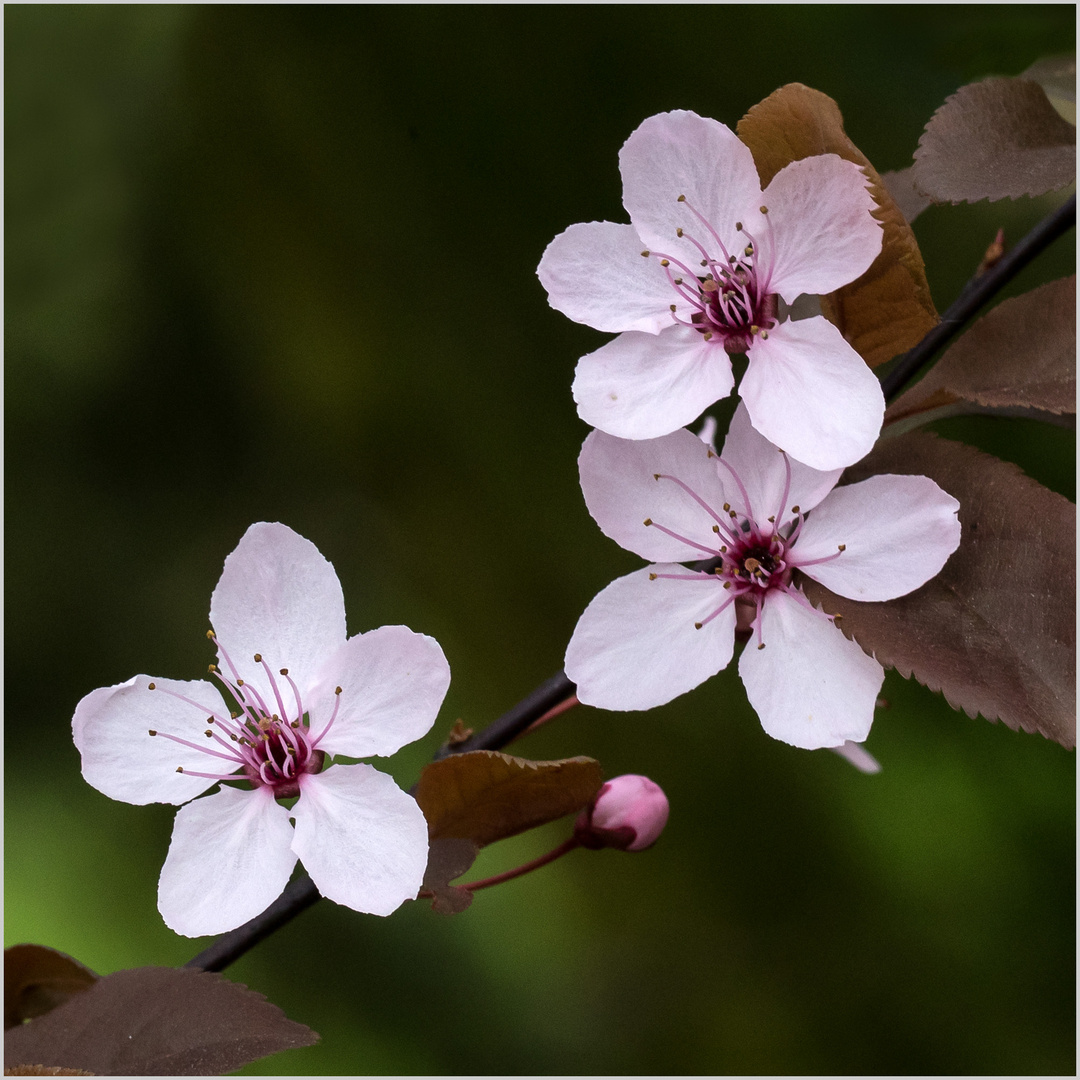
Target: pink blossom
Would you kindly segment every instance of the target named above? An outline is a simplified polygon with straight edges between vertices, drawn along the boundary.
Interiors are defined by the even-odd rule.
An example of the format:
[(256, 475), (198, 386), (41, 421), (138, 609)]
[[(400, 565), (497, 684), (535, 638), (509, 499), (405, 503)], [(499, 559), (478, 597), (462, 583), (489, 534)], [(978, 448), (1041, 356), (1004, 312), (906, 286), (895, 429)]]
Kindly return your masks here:
[(652, 439), (683, 427), (734, 388), (730, 354), (747, 353), (749, 364), (739, 389), (755, 429), (796, 459), (819, 469), (843, 468), (867, 454), (880, 431), (885, 403), (875, 376), (834, 326), (821, 316), (782, 322), (779, 300), (790, 305), (801, 294), (828, 294), (863, 274), (881, 250), (882, 229), (871, 216), (874, 205), (859, 167), (832, 154), (790, 163), (762, 190), (751, 152), (726, 126), (686, 110), (651, 116), (629, 137), (620, 154), (625, 206), (632, 224), (593, 222), (573, 225), (548, 245), (537, 271), (552, 306), (574, 320), (620, 336), (579, 360), (573, 390), (580, 417), (596, 428), (624, 439)]
[[(158, 904), (165, 922), (179, 934), (198, 936), (228, 931), (260, 913), (282, 892), (299, 857), (322, 895), (360, 911), (387, 915), (418, 892), (427, 862), (427, 825), (418, 805), (388, 776), (363, 763), (323, 767), (334, 754), (357, 758), (389, 755), (431, 729), (449, 684), (449, 668), (437, 641), (401, 626), (389, 626), (347, 638), (343, 594), (334, 568), (311, 543), (282, 524), (253, 524), (227, 559), (211, 600), (210, 619), (219, 662), (209, 668), (216, 683), (137, 676), (122, 684), (93, 691), (80, 701), (72, 722), (85, 780), (109, 797), (140, 805), (157, 802), (180, 805), (159, 883)], [(219, 782), (243, 782), (198, 799)], [(297, 798), (290, 809), (277, 800)]]
[[(886, 601), (907, 594), (937, 574), (959, 543), (958, 502), (923, 476), (879, 475), (849, 486), (835, 487), (841, 471), (821, 472), (791, 460), (752, 428), (745, 407), (738, 406), (720, 458), (686, 429), (654, 440), (626, 441), (595, 431), (586, 439), (578, 464), (588, 510), (607, 536), (655, 564), (616, 580), (597, 595), (579, 620), (566, 654), (566, 670), (582, 702), (614, 710), (648, 709), (668, 702), (726, 667), (733, 655), (737, 625), (752, 632), (738, 664), (747, 695), (768, 735), (807, 749), (862, 742), (870, 731), (883, 668), (832, 624), (832, 617), (813, 607), (802, 592), (798, 571), (840, 595), (862, 601)], [(688, 569), (678, 562), (715, 559), (712, 571)]]
[(644, 850), (656, 842), (666, 825), (669, 814), (669, 803), (661, 787), (648, 778), (637, 774), (626, 774), (604, 783), (590, 805), (579, 816), (575, 824), (575, 839), (584, 847), (595, 849), (611, 847), (634, 852)]

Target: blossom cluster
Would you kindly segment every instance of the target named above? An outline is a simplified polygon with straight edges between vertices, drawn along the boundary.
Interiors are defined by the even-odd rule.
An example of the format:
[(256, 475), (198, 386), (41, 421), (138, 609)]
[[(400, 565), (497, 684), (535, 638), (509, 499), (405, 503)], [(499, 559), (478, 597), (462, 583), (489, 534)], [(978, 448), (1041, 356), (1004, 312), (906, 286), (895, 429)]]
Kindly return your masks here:
[[(803, 575), (852, 600), (885, 601), (907, 594), (937, 574), (959, 543), (958, 503), (927, 477), (881, 476), (837, 488), (843, 469), (865, 456), (880, 434), (885, 403), (878, 381), (862, 358), (825, 317), (792, 318), (791, 307), (800, 296), (827, 294), (860, 277), (880, 253), (883, 235), (860, 167), (833, 154), (810, 157), (787, 164), (762, 190), (752, 153), (728, 127), (685, 110), (649, 117), (629, 136), (619, 156), (628, 224), (594, 222), (573, 225), (548, 245), (537, 271), (553, 306), (571, 318), (618, 337), (579, 360), (573, 389), (580, 416), (596, 429), (586, 440), (578, 463), (588, 510), (606, 535), (654, 564), (613, 582), (592, 601), (578, 623), (566, 652), (566, 669), (582, 702), (618, 711), (654, 708), (697, 686), (731, 662), (737, 636), (750, 637), (738, 665), (749, 698), (768, 734), (801, 748), (840, 747), (867, 738), (884, 670), (804, 595)], [(683, 427), (735, 388), (731, 355), (747, 355), (739, 403), (720, 455)]]
[[(802, 581), (810, 578), (843, 597), (875, 603), (902, 597), (935, 576), (959, 544), (958, 503), (925, 476), (882, 475), (838, 487), (843, 471), (873, 448), (882, 427), (884, 400), (877, 378), (836, 327), (820, 314), (794, 318), (796, 300), (834, 291), (865, 273), (882, 249), (882, 233), (863, 171), (834, 154), (809, 157), (783, 167), (763, 189), (751, 151), (723, 124), (683, 111), (650, 117), (630, 136), (619, 155), (628, 223), (574, 224), (549, 245), (537, 270), (553, 307), (616, 338), (580, 359), (572, 390), (580, 416), (592, 426), (578, 463), (587, 508), (605, 534), (650, 563), (601, 590), (584, 612), (568, 645), (565, 668), (581, 702), (615, 710), (647, 709), (666, 703), (728, 666), (742, 638), (739, 673), (767, 734), (801, 748), (848, 747), (867, 738), (884, 673), (880, 665), (806, 597)], [(437, 642), (399, 625), (347, 637), (343, 594), (335, 570), (312, 543), (281, 524), (253, 524), (227, 559), (209, 608), (216, 659), (208, 680), (182, 681), (141, 675), (83, 697), (71, 723), (86, 780), (105, 794), (131, 803), (167, 802), (180, 806), (159, 884), (159, 911), (174, 931), (193, 936), (230, 930), (259, 914), (282, 892), (299, 859), (323, 895), (357, 910), (386, 915), (419, 892), (428, 861), (428, 823), (415, 800), (386, 775), (354, 759), (389, 755), (431, 729), (449, 685), (449, 667)], [(576, 821), (573, 844), (636, 851), (651, 846), (667, 823), (668, 799), (653, 781), (634, 774), (606, 783)], [(746, 355), (737, 408), (720, 451), (684, 427), (736, 388), (731, 357)]]

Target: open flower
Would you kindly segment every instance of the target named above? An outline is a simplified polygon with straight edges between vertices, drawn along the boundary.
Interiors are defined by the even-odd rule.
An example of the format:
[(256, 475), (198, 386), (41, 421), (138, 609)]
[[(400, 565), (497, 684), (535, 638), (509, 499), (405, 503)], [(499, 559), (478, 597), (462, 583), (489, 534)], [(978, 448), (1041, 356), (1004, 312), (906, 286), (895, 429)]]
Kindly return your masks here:
[[(698, 438), (685, 429), (651, 441), (626, 441), (595, 431), (586, 439), (579, 461), (582, 488), (590, 512), (607, 536), (656, 564), (616, 580), (597, 595), (579, 620), (566, 653), (566, 669), (581, 702), (615, 710), (648, 709), (688, 691), (726, 666), (732, 658), (737, 627), (752, 631), (738, 665), (748, 696), (768, 735), (808, 750), (864, 741), (869, 731), (884, 669), (804, 597), (796, 571), (806, 574), (840, 595), (862, 601), (884, 601), (905, 595), (936, 575), (960, 542), (959, 504), (926, 476), (878, 475), (846, 487), (835, 487), (840, 471), (821, 472), (792, 461), (755, 431), (740, 404), (719, 458)], [(679, 561), (713, 559), (711, 570), (685, 568)]]
[[(142, 805), (154, 802), (181, 803), (159, 884), (158, 904), (165, 922), (178, 933), (196, 937), (230, 930), (263, 911), (283, 890), (299, 857), (322, 895), (360, 911), (386, 915), (419, 891), (427, 860), (427, 825), (417, 803), (388, 776), (365, 764), (337, 764), (322, 771), (329, 756), (386, 756), (430, 730), (449, 685), (449, 668), (437, 641), (401, 626), (384, 627), (347, 639), (343, 592), (333, 567), (310, 542), (282, 524), (253, 524), (227, 559), (211, 601), (210, 616), (219, 663), (209, 667), (215, 681), (176, 681), (139, 675), (122, 684), (93, 691), (78, 704), (72, 726), (85, 780), (111, 798)], [(222, 781), (243, 781), (246, 787), (222, 786), (216, 793), (188, 802)], [(277, 800), (297, 798), (291, 810)]]
[(871, 216), (874, 204), (859, 167), (832, 154), (791, 162), (762, 190), (751, 152), (727, 126), (684, 110), (647, 118), (624, 144), (620, 155), (625, 207), (633, 224), (598, 222), (575, 224), (550, 243), (537, 270), (552, 306), (574, 320), (621, 336), (579, 360), (573, 391), (580, 417), (598, 429), (622, 438), (650, 440), (688, 424), (734, 387), (730, 354), (747, 353), (749, 363), (739, 389), (755, 429), (794, 458), (818, 469), (839, 468), (859, 460), (873, 445), (881, 426), (885, 402), (875, 376), (834, 326), (821, 316), (780, 322), (778, 298), (791, 305), (800, 294), (828, 294), (863, 274), (881, 250), (883, 230)]

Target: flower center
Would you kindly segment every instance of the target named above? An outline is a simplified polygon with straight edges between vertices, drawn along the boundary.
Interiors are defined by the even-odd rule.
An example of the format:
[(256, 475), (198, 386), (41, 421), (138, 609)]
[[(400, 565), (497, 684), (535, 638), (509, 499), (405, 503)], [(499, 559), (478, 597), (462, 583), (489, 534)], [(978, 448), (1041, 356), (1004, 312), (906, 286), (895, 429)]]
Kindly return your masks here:
[[(678, 303), (670, 305), (673, 321), (702, 333), (705, 340), (720, 343), (728, 354), (746, 353), (756, 335), (767, 339), (769, 329), (777, 323), (777, 295), (770, 290), (774, 259), (739, 221), (734, 226), (748, 241), (732, 255), (716, 230), (682, 195), (678, 201), (686, 205), (704, 227), (704, 242), (677, 227), (675, 236), (692, 244), (701, 256), (695, 269), (676, 256), (653, 251), (643, 251), (642, 256), (658, 258), (672, 287), (681, 300), (692, 309), (688, 320), (680, 316)], [(767, 207), (759, 208), (765, 224), (764, 237), (770, 252), (773, 246)]]
[[(201, 745), (168, 733), (150, 730), (150, 736), (160, 736), (230, 763), (231, 769), (226, 773), (206, 773), (178, 767), (178, 772), (214, 780), (247, 780), (252, 786), (269, 788), (277, 799), (293, 798), (299, 794), (302, 776), (321, 771), (326, 754), (318, 748), (336, 718), (343, 690), (336, 688), (334, 708), (329, 720), (317, 735), (312, 734), (309, 716), (305, 710), (297, 684), (284, 667), (278, 672), (291, 690), (292, 706), (287, 707), (280, 683), (260, 653), (253, 657), (265, 670), (272, 691), (273, 705), (269, 705), (258, 690), (242, 678), (211, 630), (208, 635), (216, 644), (232, 675), (228, 680), (214, 663), (209, 669), (233, 699), (236, 709), (211, 713), (205, 735), (210, 742)], [(181, 694), (162, 688), (164, 692), (204, 712), (204, 706)], [(149, 690), (159, 689), (151, 681)]]
[(720, 457), (719, 462), (730, 473), (742, 499), (744, 512), (740, 514), (725, 502), (720, 513), (677, 477), (654, 473), (654, 479), (674, 482), (713, 519), (712, 529), (720, 542), (715, 549), (683, 536), (648, 518), (644, 522), (711, 558), (708, 575), (699, 571), (683, 574), (650, 573), (649, 578), (720, 583), (727, 594), (719, 606), (694, 626), (700, 630), (735, 602), (754, 611), (749, 626), (755, 630), (759, 648), (764, 648), (761, 626), (761, 613), (768, 594), (773, 591), (782, 591), (805, 607), (830, 620), (837, 618), (814, 609), (800, 589), (792, 584), (794, 569), (833, 560), (843, 553), (846, 545), (839, 545), (836, 553), (822, 558), (799, 560), (792, 553), (807, 517), (797, 505), (790, 508), (790, 515), (785, 512), (791, 484), (791, 466), (787, 455), (783, 454), (786, 471), (786, 480), (777, 512), (759, 525), (745, 486), (733, 468)]

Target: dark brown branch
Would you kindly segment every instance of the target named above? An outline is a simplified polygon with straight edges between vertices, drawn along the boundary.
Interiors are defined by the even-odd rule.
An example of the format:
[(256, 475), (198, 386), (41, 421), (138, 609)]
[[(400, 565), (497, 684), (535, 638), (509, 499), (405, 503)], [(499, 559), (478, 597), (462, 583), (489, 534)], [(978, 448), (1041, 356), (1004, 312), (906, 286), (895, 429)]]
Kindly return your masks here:
[(892, 400), (909, 380), (922, 369), (938, 351), (960, 331), (966, 322), (1053, 241), (1076, 225), (1076, 198), (1075, 193), (1055, 211), (1045, 218), (988, 270), (970, 280), (936, 326), (882, 378), (882, 388), (887, 402)]

